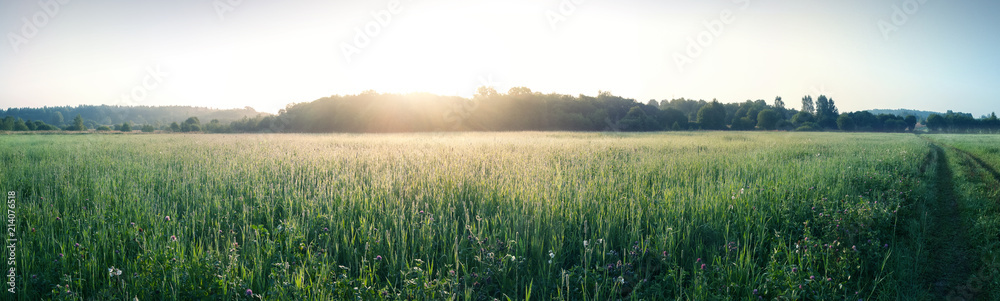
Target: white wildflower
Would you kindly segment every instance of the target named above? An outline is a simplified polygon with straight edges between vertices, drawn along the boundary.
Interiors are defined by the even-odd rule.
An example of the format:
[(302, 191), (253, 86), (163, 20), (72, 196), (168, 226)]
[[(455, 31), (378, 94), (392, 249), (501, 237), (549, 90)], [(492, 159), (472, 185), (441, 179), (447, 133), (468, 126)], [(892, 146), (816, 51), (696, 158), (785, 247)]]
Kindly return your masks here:
[(118, 276), (122, 274), (122, 271), (112, 266), (112, 267), (108, 269), (109, 275), (109, 277), (113, 277)]

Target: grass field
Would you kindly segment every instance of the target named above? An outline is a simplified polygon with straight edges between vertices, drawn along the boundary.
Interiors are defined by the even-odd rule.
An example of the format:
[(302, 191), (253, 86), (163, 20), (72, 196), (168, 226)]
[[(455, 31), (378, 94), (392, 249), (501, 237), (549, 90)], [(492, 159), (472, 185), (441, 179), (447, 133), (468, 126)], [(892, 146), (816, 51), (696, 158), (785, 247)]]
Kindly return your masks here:
[(654, 134), (545, 133), (481, 133), (374, 135), (17, 135), (0, 137), (0, 188), (16, 193), (17, 300), (223, 299), (316, 300), (347, 299), (567, 300), (760, 299), (772, 300), (997, 298), (1000, 215), (995, 171), (1000, 165), (1000, 137), (893, 134), (707, 132)]

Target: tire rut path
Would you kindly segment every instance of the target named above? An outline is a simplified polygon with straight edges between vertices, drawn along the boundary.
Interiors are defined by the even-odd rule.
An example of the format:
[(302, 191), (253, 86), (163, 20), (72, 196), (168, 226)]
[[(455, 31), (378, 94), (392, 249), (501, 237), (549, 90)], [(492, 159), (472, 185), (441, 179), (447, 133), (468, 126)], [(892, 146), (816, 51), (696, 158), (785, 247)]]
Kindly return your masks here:
[(930, 204), (930, 214), (934, 231), (930, 233), (929, 249), (932, 255), (930, 272), (926, 280), (933, 294), (942, 298), (948, 297), (949, 293), (955, 288), (963, 284), (971, 276), (972, 266), (966, 236), (967, 230), (962, 221), (959, 201), (960, 197), (955, 190), (954, 175), (951, 169), (947, 152), (936, 143), (931, 145), (933, 155), (934, 173), (934, 197)]

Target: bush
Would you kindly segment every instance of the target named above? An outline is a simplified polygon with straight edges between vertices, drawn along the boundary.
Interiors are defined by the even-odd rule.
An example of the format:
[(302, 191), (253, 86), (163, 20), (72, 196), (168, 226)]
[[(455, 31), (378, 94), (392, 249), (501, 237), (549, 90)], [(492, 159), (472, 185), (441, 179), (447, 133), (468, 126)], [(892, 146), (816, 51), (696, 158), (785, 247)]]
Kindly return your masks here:
[(817, 124), (812, 122), (804, 122), (800, 127), (796, 128), (796, 131), (822, 131), (821, 127)]

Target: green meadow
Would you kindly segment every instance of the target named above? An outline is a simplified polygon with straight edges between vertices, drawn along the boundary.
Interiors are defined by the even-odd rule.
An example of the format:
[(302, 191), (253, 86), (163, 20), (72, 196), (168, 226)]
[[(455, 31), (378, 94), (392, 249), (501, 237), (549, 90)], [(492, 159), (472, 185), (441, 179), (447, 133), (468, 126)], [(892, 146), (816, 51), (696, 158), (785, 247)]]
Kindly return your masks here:
[(940, 300), (997, 300), (1000, 296), (1000, 192), (1000, 136), (848, 133), (692, 132), (688, 133), (469, 133), (366, 135), (223, 135), (219, 134), (37, 135), (0, 135), (0, 189), (16, 193), (16, 300), (739, 300)]

